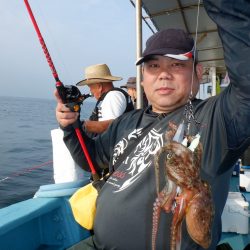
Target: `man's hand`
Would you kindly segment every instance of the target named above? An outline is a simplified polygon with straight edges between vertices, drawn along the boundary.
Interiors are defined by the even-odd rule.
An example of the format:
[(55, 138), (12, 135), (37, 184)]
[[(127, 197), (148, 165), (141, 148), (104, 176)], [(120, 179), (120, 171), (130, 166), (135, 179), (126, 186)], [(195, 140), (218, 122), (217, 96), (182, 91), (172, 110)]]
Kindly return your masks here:
[(66, 127), (72, 124), (78, 119), (79, 115), (79, 113), (77, 112), (73, 112), (63, 104), (62, 99), (61, 99), (57, 90), (55, 90), (54, 94), (58, 103), (56, 109), (56, 118), (59, 123), (62, 127)]

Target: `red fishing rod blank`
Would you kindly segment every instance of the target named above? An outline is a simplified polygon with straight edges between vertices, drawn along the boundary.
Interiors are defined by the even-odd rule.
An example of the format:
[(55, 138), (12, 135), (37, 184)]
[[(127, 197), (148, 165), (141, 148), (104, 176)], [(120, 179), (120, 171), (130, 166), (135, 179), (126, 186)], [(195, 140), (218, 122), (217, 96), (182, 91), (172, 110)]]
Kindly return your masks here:
[[(65, 93), (65, 88), (61, 81), (60, 81), (56, 70), (46, 45), (41, 33), (34, 16), (30, 6), (28, 0), (24, 0), (24, 2), (28, 11), (30, 17), (39, 39), (41, 45), (46, 58), (53, 75), (54, 78), (56, 82), (56, 87), (58, 91), (60, 96), (62, 99), (65, 104), (65, 101), (66, 103), (64, 91)], [(99, 178), (97, 174), (93, 164), (86, 146), (81, 134), (80, 129), (75, 127), (75, 131), (78, 139), (83, 151), (90, 168), (94, 180)]]

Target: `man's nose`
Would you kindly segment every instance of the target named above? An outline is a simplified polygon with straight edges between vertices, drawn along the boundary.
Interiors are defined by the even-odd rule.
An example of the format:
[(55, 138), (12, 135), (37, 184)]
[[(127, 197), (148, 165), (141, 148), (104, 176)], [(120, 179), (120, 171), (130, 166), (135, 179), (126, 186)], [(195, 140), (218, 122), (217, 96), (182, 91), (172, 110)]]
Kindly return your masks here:
[(164, 66), (163, 68), (162, 66), (162, 69), (159, 74), (159, 78), (163, 80), (166, 79), (172, 79), (173, 76), (172, 75), (170, 68), (168, 66)]

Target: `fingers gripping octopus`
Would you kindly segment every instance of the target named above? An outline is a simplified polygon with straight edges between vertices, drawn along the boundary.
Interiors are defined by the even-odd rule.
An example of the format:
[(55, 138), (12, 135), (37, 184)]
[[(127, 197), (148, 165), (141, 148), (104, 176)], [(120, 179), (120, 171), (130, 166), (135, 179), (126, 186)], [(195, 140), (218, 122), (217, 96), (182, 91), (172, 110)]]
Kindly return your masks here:
[[(162, 210), (168, 213), (173, 211), (173, 216), (171, 228), (171, 240), (170, 245), (172, 250), (180, 249), (181, 239), (181, 226), (184, 216), (186, 220), (187, 230), (191, 238), (198, 244), (205, 248), (209, 247), (211, 240), (211, 228), (214, 212), (212, 202), (212, 197), (209, 184), (200, 178), (200, 171), (202, 151), (202, 146), (200, 142), (195, 141), (194, 137), (188, 136), (184, 144), (173, 141), (170, 141), (163, 147), (159, 150), (155, 158), (156, 185), (157, 193), (157, 197), (154, 203), (153, 208), (152, 248), (152, 250), (156, 250), (156, 240), (161, 210)], [(159, 193), (159, 160), (164, 152), (165, 160), (165, 179), (166, 183), (163, 189)], [(195, 149), (193, 144), (196, 144)]]

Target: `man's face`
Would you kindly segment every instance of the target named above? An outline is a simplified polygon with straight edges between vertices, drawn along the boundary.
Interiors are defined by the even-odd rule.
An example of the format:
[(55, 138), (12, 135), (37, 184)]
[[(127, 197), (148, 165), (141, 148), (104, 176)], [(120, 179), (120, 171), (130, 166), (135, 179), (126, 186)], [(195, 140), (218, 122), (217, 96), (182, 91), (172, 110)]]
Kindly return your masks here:
[[(182, 61), (163, 56), (156, 56), (150, 60), (144, 63), (143, 70), (143, 80), (142, 84), (146, 95), (148, 100), (152, 105), (154, 112), (161, 113), (165, 113), (170, 112), (183, 105), (187, 102), (188, 99), (191, 92), (191, 87), (193, 68), (193, 60)], [(193, 82), (193, 96), (195, 96), (198, 90), (199, 85), (199, 81), (202, 75), (202, 67), (199, 63), (194, 71)]]
[(89, 88), (92, 95), (98, 100), (100, 97), (102, 93), (102, 84), (100, 83), (94, 83), (96, 84), (92, 84), (88, 85)]

